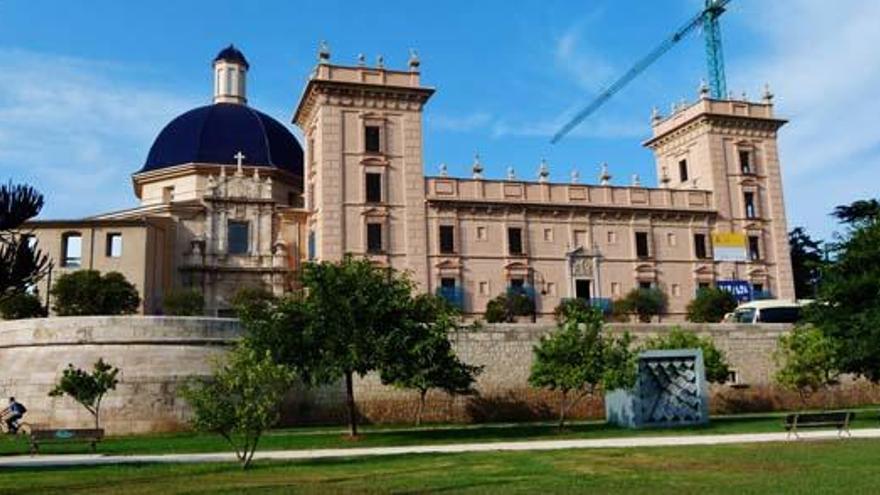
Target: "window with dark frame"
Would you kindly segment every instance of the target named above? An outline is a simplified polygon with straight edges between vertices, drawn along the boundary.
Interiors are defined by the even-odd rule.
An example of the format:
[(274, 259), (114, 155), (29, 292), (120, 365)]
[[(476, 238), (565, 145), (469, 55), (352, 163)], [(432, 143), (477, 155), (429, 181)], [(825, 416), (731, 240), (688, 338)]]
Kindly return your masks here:
[(67, 233), (62, 236), (62, 251), (63, 255), (62, 266), (67, 267), (81, 267), (82, 247), (82, 237), (80, 233), (76, 232), (77, 233)]
[(648, 237), (648, 232), (635, 232), (636, 250), (636, 254), (638, 258), (648, 258), (650, 255)]
[(753, 219), (751, 218), (756, 218), (757, 214), (755, 204), (755, 198), (753, 192), (744, 192), (744, 201), (746, 218)]
[(707, 282), (701, 282), (699, 283), (698, 284), (698, 290), (705, 290), (711, 288), (711, 284)]
[(248, 254), (249, 223), (245, 221), (238, 221), (230, 220), (228, 223), (228, 254), (237, 255)]
[(508, 248), (509, 254), (514, 255), (519, 255), (523, 254), (522, 235), (522, 229), (517, 227), (508, 228)]
[(679, 167), (680, 181), (685, 183), (688, 179), (688, 173), (687, 160), (683, 159), (679, 161)]
[(758, 236), (748, 236), (749, 258), (752, 260), (760, 260), (761, 258), (759, 240)]
[(524, 289), (525, 285), (525, 280), (521, 278), (512, 278), (511, 280), (510, 278), (510, 283), (509, 287), (512, 289), (516, 290), (520, 290)]
[(123, 247), (122, 242), (122, 233), (108, 233), (106, 236), (105, 255), (108, 257), (117, 258), (122, 256), (122, 251)]
[(382, 201), (382, 184), (381, 186), (382, 176), (380, 173), (365, 173), (366, 197), (366, 202), (374, 203), (378, 203)]
[(455, 289), (456, 285), (456, 279), (451, 277), (445, 277), (441, 278), (441, 287), (448, 290)]
[(695, 255), (697, 259), (704, 259), (708, 258), (707, 246), (706, 241), (706, 235), (699, 233), (694, 235)]
[(380, 253), (383, 251), (382, 232), (382, 223), (369, 223), (367, 226), (367, 253)]
[(455, 252), (454, 233), (454, 226), (448, 225), (441, 225), (439, 228), (439, 249), (442, 254), (451, 254)]
[(371, 153), (380, 153), (381, 149), (380, 130), (379, 126), (367, 125), (365, 128), (365, 151)]
[(741, 170), (742, 174), (752, 174), (751, 153), (747, 150), (739, 150), (739, 158)]
[(653, 283), (649, 281), (643, 281), (639, 282), (639, 289), (644, 290), (652, 289), (653, 287)]

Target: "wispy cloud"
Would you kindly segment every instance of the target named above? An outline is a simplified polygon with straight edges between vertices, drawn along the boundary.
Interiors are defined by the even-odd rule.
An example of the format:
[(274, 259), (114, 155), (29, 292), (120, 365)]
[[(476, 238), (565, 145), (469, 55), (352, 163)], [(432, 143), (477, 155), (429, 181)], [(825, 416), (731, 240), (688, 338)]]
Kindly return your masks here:
[[(880, 184), (880, 134), (877, 130), (877, 117), (880, 113), (880, 99), (875, 97), (880, 81), (880, 66), (875, 49), (880, 45), (880, 30), (876, 27), (880, 14), (880, 2), (838, 2), (833, 5), (821, 0), (794, 0), (783, 4), (762, 2), (750, 15), (755, 15), (754, 25), (766, 42), (764, 53), (749, 62), (734, 83), (754, 85), (754, 81), (769, 81), (777, 95), (777, 112), (792, 121), (781, 133), (780, 143), (790, 223), (803, 225), (825, 236), (835, 227), (826, 215), (835, 205), (867, 195), (879, 195), (875, 184)], [(834, 184), (837, 189), (833, 195), (826, 184)]]
[(17, 50), (0, 50), (0, 56), (4, 61), (4, 69), (0, 74), (0, 169), (4, 175), (31, 182), (46, 195), (48, 201), (43, 217), (66, 217), (81, 216), (107, 209), (130, 205), (135, 201), (129, 183), (129, 175), (140, 166), (155, 135), (175, 114), (198, 103), (193, 99), (149, 89), (130, 81), (137, 76), (138, 69), (109, 63), (48, 55)]
[(555, 64), (581, 89), (593, 93), (598, 92), (615, 74), (616, 70), (613, 64), (597, 50), (583, 39), (583, 31), (597, 21), (599, 16), (597, 11), (589, 16), (571, 25), (557, 38), (553, 55)]
[(492, 115), (487, 112), (478, 112), (480, 111), (462, 115), (434, 114), (427, 113), (426, 118), (427, 125), (434, 130), (442, 131), (463, 132), (469, 132), (488, 128), (492, 120)]

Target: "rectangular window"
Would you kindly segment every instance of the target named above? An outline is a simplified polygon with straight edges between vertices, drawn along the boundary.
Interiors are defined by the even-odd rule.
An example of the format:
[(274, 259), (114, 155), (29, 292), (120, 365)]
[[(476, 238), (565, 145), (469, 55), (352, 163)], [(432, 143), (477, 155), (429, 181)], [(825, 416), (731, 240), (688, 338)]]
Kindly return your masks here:
[(514, 255), (519, 255), (523, 254), (522, 235), (522, 228), (508, 228), (508, 248), (509, 254)]
[(582, 249), (587, 247), (587, 231), (574, 231), (574, 240), (575, 248), (581, 247)]
[(707, 282), (699, 282), (698, 284), (698, 288), (697, 292), (699, 293), (699, 291), (706, 290), (710, 288), (711, 286), (711, 284)]
[(680, 181), (685, 183), (688, 179), (688, 173), (687, 160), (683, 159), (679, 161), (679, 167)]
[(106, 248), (105, 253), (107, 257), (117, 258), (122, 256), (122, 233), (108, 233), (106, 237)]
[(308, 244), (307, 248), (308, 254), (308, 259), (313, 261), (316, 257), (316, 236), (314, 231), (310, 231), (308, 235)]
[(635, 232), (636, 250), (636, 254), (638, 258), (647, 258), (650, 256), (648, 238), (648, 232)]
[(759, 236), (748, 236), (749, 256), (750, 260), (760, 260), (761, 258), (759, 242)]
[(742, 174), (752, 174), (751, 153), (746, 150), (740, 150), (739, 153), (739, 158), (741, 170)]
[(455, 252), (454, 233), (454, 226), (448, 225), (441, 225), (439, 228), (439, 248), (441, 253), (446, 254), (451, 254)]
[(490, 291), (489, 286), (489, 282), (487, 281), (480, 281), (479, 284), (479, 291), (480, 295), (484, 296), (488, 296)]
[(620, 283), (616, 282), (612, 282), (611, 285), (611, 291), (612, 295), (616, 296), (620, 295), (621, 292), (620, 287)]
[(757, 217), (757, 214), (755, 204), (755, 198), (753, 192), (744, 192), (744, 198), (745, 212), (746, 218), (752, 219)]
[(367, 252), (372, 253), (381, 253), (383, 249), (382, 234), (382, 224), (378, 223), (367, 224)]
[(545, 243), (546, 242), (552, 242), (554, 237), (553, 234), (553, 229), (551, 228), (545, 228), (543, 231), (543, 235)]
[(365, 151), (369, 153), (377, 153), (381, 152), (380, 133), (380, 127), (369, 125), (365, 127)]
[(171, 203), (174, 199), (174, 190), (175, 190), (174, 186), (168, 186), (163, 188), (162, 193), (162, 199), (163, 203)]
[(525, 280), (521, 278), (515, 278), (510, 280), (510, 288), (517, 290), (520, 290), (524, 288), (525, 284)]
[(248, 254), (249, 240), (249, 223), (245, 221), (228, 221), (228, 253), (234, 255)]
[(640, 282), (639, 283), (639, 289), (645, 290), (650, 289), (651, 289), (653, 285), (652, 282), (648, 281), (642, 281)]
[(483, 241), (487, 240), (487, 228), (484, 226), (478, 226), (476, 229), (476, 234), (477, 240), (479, 240)]
[(455, 278), (447, 277), (443, 277), (445, 278), (441, 278), (441, 287), (448, 290), (455, 289), (456, 285), (456, 280)]
[(62, 236), (62, 247), (63, 257), (62, 266), (69, 267), (81, 267), (82, 245), (82, 238), (80, 233), (69, 233)]
[(366, 193), (366, 202), (373, 203), (377, 203), (382, 201), (382, 190), (381, 183), (382, 175), (378, 173), (365, 173)]
[(607, 243), (610, 244), (616, 244), (617, 240), (617, 237), (616, 232), (612, 231), (608, 231), (607, 234)]
[(677, 244), (677, 239), (675, 233), (667, 233), (667, 244), (670, 246), (676, 246)]
[(694, 241), (695, 255), (697, 259), (706, 259), (707, 257), (706, 234), (694, 234)]

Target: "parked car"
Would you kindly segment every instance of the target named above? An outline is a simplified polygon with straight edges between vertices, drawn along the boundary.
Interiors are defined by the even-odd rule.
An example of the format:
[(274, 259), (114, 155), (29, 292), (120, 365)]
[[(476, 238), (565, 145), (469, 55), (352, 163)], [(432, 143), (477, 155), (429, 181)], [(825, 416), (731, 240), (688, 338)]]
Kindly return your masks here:
[(802, 311), (803, 307), (813, 301), (805, 300), (794, 301), (788, 300), (773, 299), (771, 300), (765, 300), (753, 301), (739, 305), (733, 312), (725, 316), (724, 322), (753, 324), (760, 323), (797, 323), (802, 317)]

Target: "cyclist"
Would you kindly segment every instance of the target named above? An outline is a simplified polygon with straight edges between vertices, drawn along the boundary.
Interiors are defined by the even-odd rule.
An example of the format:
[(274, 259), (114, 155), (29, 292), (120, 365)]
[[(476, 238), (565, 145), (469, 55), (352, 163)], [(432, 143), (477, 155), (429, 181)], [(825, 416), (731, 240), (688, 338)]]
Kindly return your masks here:
[(7, 425), (7, 431), (9, 434), (13, 434), (17, 433), (19, 427), (18, 422), (27, 411), (24, 405), (16, 401), (14, 397), (9, 397), (9, 405), (4, 412), (8, 411), (10, 414), (5, 421)]

